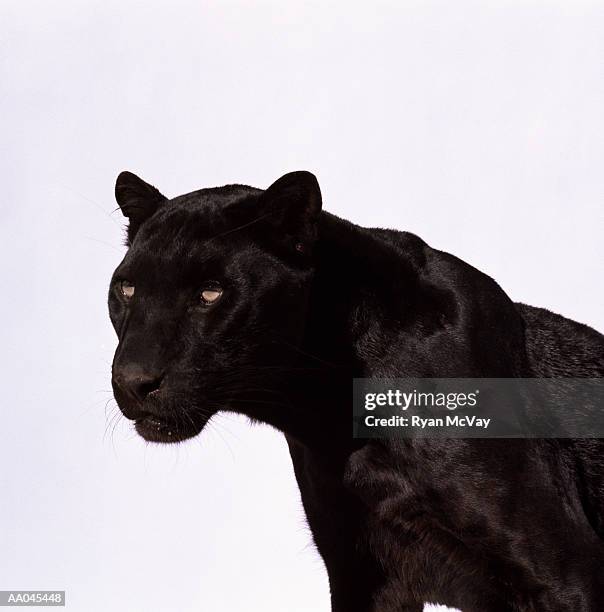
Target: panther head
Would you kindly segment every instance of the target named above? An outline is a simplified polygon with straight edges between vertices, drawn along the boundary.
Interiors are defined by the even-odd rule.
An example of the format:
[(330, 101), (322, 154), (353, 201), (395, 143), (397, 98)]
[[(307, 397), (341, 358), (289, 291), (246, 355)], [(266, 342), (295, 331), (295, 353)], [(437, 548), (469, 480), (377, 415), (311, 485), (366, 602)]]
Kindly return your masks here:
[(313, 255), (321, 209), (321, 193), (315, 177), (306, 171), (286, 174), (266, 190), (239, 185), (205, 189), (171, 199), (130, 172), (121, 172), (116, 183), (116, 199), (128, 223), (127, 236), (128, 252), (113, 274), (109, 294), (109, 314), (119, 339), (112, 366), (112, 387), (119, 406), (125, 416), (135, 421), (136, 431), (147, 440), (157, 442), (177, 442), (198, 434), (212, 415), (223, 408), (249, 413), (247, 406), (265, 407), (275, 405), (283, 370), (294, 361), (303, 329), (313, 271)]

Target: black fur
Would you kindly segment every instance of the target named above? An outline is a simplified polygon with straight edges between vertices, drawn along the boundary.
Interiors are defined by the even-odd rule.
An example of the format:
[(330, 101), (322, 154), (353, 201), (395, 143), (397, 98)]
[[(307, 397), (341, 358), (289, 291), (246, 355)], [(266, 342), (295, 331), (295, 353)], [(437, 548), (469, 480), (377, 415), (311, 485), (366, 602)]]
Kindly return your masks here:
[[(351, 435), (351, 382), (353, 377), (597, 377), (604, 375), (604, 338), (597, 331), (541, 309), (513, 303), (493, 279), (451, 255), (432, 249), (412, 233), (362, 228), (322, 211), (317, 180), (307, 172), (287, 174), (266, 191), (238, 185), (202, 190), (170, 200), (130, 173), (121, 173), (116, 186), (117, 201), (130, 219), (128, 252), (116, 271), (110, 288), (110, 315), (120, 338), (113, 365), (113, 385), (119, 405), (146, 439), (159, 442), (178, 441), (197, 434), (217, 410), (233, 410), (278, 428), (286, 434), (309, 525), (329, 573), (333, 612), (421, 611), (425, 601), (447, 604), (468, 611), (603, 611), (604, 603), (604, 442), (600, 440), (352, 440)], [(201, 302), (203, 287), (219, 285), (224, 291), (215, 304)], [(128, 283), (136, 286), (131, 299), (121, 295)]]

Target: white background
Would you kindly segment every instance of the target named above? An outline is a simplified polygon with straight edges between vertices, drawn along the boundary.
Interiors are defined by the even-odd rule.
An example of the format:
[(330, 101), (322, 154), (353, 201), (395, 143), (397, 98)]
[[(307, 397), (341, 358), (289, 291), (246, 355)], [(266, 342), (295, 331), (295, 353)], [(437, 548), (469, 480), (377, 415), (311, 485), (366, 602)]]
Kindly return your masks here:
[(85, 612), (225, 611), (300, 612), (329, 610), (326, 577), (305, 523), (284, 442), (278, 434), (233, 417), (220, 417), (200, 438), (178, 448), (147, 447), (117, 415), (108, 379), (115, 339), (105, 310), (109, 274), (122, 257), (122, 219), (113, 200), (113, 180), (121, 169), (133, 170), (171, 196), (203, 187), (238, 182), (265, 187), (286, 171), (306, 168), (318, 174), (327, 209), (361, 224), (408, 229), (493, 275), (514, 299), (545, 306), (603, 330), (602, 247), (604, 60), (603, 4), (594, 2), (265, 2), (3, 2), (0, 6), (1, 40), (2, 202), (0, 206), (2, 281), (0, 476), (0, 589), (67, 589), (68, 609)]

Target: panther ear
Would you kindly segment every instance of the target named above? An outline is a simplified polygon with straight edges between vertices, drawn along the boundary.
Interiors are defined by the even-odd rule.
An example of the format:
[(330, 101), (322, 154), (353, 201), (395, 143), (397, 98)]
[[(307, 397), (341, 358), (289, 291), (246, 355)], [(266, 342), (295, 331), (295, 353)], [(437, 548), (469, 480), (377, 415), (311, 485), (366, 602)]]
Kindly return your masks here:
[(154, 214), (162, 202), (167, 199), (154, 187), (144, 181), (134, 174), (128, 171), (122, 171), (117, 178), (115, 188), (115, 198), (122, 211), (123, 215), (128, 218), (128, 241), (131, 243), (141, 224)]
[(317, 179), (312, 173), (305, 171), (299, 171), (286, 174), (273, 183), (262, 195), (261, 203), (266, 212), (265, 217), (271, 227), (273, 235), (287, 251), (294, 251), (301, 255), (309, 255), (317, 236), (319, 218), (321, 213), (322, 201), (320, 189)]

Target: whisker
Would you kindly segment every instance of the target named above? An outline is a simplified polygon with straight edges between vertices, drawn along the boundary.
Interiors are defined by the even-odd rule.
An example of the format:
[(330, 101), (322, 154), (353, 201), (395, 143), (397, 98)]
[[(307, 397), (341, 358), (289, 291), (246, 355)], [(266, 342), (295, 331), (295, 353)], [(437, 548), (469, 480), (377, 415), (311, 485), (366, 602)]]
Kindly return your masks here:
[(61, 182), (55, 183), (60, 187), (64, 189), (81, 198), (94, 206), (99, 210), (106, 216), (117, 226), (122, 230), (122, 225), (99, 203), (65, 184)]
[(122, 250), (107, 242), (90, 236), (83, 236), (83, 238), (102, 244), (122, 254)]
[(257, 223), (265, 218), (275, 214), (276, 211), (271, 211), (260, 216), (246, 223), (234, 228), (228, 230), (212, 237), (208, 240), (211, 241), (220, 238), (233, 233), (239, 231)]

